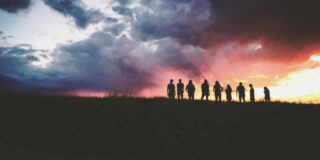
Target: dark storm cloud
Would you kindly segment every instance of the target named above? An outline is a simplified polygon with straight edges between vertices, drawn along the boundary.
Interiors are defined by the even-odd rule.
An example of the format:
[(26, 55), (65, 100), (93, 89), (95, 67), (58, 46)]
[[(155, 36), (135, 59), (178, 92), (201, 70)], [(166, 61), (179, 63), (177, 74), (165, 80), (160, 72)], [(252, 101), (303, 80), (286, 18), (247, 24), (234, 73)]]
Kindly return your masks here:
[(16, 13), (20, 10), (27, 9), (31, 4), (31, 0), (1, 0), (0, 3), (0, 9), (2, 9), (10, 13)]
[(169, 37), (174, 38), (178, 40), (182, 43), (191, 43), (196, 37), (200, 33), (213, 22), (210, 21), (211, 15), (211, 8), (209, 2), (205, 0), (199, 0), (195, 1), (191, 0), (174, 0), (152, 1), (142, 0), (144, 1), (138, 1), (143, 7), (130, 8), (128, 7), (132, 4), (137, 1), (132, 0), (121, 3), (117, 6), (113, 7), (113, 10), (119, 14), (128, 16), (128, 21), (131, 20), (135, 38), (146, 40), (158, 39), (160, 38)]
[(157, 1), (143, 1), (144, 5), (148, 8), (148, 10), (138, 9), (133, 10), (136, 16), (137, 20), (133, 25), (135, 32), (135, 36), (143, 39), (143, 40), (163, 38), (164, 37), (169, 37), (177, 39), (180, 43), (187, 44), (192, 44), (202, 31), (212, 23), (211, 18), (211, 9), (209, 3), (205, 0), (199, 0), (195, 1), (189, 0), (166, 0), (161, 2)]
[[(6, 77), (10, 79), (15, 79), (16, 81), (20, 81), (30, 85), (41, 85), (41, 80), (45, 79), (49, 79), (52, 77), (48, 77), (47, 73), (39, 70), (35, 68), (31, 65), (32, 62), (39, 61), (40, 56), (45, 59), (45, 57), (41, 55), (35, 55), (33, 54), (36, 52), (43, 52), (45, 51), (33, 49), (30, 45), (16, 45), (18, 46), (8, 47), (0, 47), (0, 76), (2, 77)], [(51, 84), (47, 84), (45, 85), (49, 85)]]
[[(188, 60), (183, 57), (179, 56), (181, 54), (178, 46), (175, 46), (173, 41), (167, 39), (161, 40), (156, 44), (162, 47), (156, 51), (149, 49), (140, 42), (131, 40), (124, 36), (116, 39), (112, 34), (102, 31), (92, 35), (90, 38), (57, 49), (55, 52), (60, 54), (55, 58), (60, 59), (52, 63), (55, 67), (53, 69), (70, 76), (63, 81), (64, 87), (73, 90), (87, 90), (104, 91), (122, 93), (138, 93), (144, 89), (156, 85), (154, 82), (154, 78), (158, 71), (164, 68), (171, 69), (179, 68), (193, 75), (198, 74), (199, 71), (191, 67), (192, 65)], [(179, 61), (181, 63), (175, 63), (172, 59)]]
[(88, 39), (58, 48), (55, 51), (55, 56), (56, 60), (52, 63), (52, 68), (49, 69), (60, 75), (68, 75), (60, 79), (56, 80), (60, 85), (54, 88), (61, 88), (61, 90), (85, 90), (104, 91), (122, 93), (133, 93), (138, 92), (138, 89), (152, 84), (152, 79), (149, 80), (145, 77), (150, 77), (150, 72), (145, 71), (141, 68), (138, 68), (136, 63), (129, 53), (129, 49), (133, 49), (136, 44), (135, 42), (131, 42), (126, 38), (115, 39), (110, 33), (99, 32), (94, 34)]
[[(228, 65), (227, 61), (228, 56), (234, 57), (235, 63), (241, 63), (245, 59), (279, 60), (289, 61), (296, 57), (301, 57), (299, 50), (315, 43), (319, 43), (320, 27), (319, 14), (315, 1), (304, 1), (303, 5), (295, 1), (255, 0), (172, 0), (153, 1), (147, 0), (125, 0), (115, 1), (116, 6), (111, 6), (113, 12), (120, 16), (116, 18), (103, 16), (97, 11), (86, 9), (79, 0), (43, 0), (47, 5), (66, 16), (73, 18), (77, 26), (84, 28), (98, 20), (111, 21), (103, 30), (97, 31), (86, 39), (68, 44), (58, 46), (50, 56), (53, 60), (48, 69), (38, 69), (30, 64), (41, 61), (40, 57), (32, 53), (36, 51), (30, 46), (17, 46), (6, 48), (0, 48), (0, 76), (13, 79), (38, 86), (61, 91), (76, 90), (86, 90), (125, 93), (138, 93), (144, 89), (158, 85), (154, 78), (161, 76), (163, 71), (176, 71), (192, 79), (201, 77), (203, 68), (209, 70), (210, 74), (220, 68), (219, 64)], [(258, 49), (259, 54), (244, 54), (247, 50), (246, 46), (252, 42), (262, 44), (262, 49)], [(242, 49), (234, 49), (227, 46), (233, 43)], [(210, 65), (215, 67), (210, 69)]]
[(208, 35), (204, 40), (200, 41), (204, 45), (212, 45), (212, 43), (222, 41), (229, 41), (236, 38), (246, 41), (261, 38), (265, 38), (275, 43), (279, 43), (279, 45), (296, 45), (303, 46), (307, 44), (319, 41), (320, 29), (319, 31), (320, 23), (319, 19), (320, 15), (318, 11), (319, 1), (313, 0), (300, 1), (294, 0), (225, 0), (221, 1), (217, 0), (210, 0), (213, 10), (213, 18), (214, 24), (207, 29), (206, 34)]
[(53, 9), (68, 17), (72, 17), (74, 20), (76, 25), (81, 28), (86, 28), (90, 23), (94, 23), (99, 21), (101, 20), (103, 15), (98, 11), (94, 10), (85, 9), (81, 1), (79, 0), (44, 0), (45, 4), (49, 6)]

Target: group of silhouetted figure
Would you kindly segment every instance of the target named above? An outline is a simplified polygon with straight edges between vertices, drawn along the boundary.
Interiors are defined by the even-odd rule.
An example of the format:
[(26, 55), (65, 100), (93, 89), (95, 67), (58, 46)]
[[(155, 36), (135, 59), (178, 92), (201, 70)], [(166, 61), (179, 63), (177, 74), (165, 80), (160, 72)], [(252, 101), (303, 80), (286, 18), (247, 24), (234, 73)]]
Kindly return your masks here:
[[(189, 81), (186, 87), (184, 89), (184, 83), (183, 85), (181, 78), (177, 84), (177, 91), (172, 79), (171, 78), (170, 82), (167, 87), (167, 92), (169, 99), (175, 99), (176, 94), (178, 98), (178, 100), (182, 100), (184, 95), (184, 91), (188, 92), (188, 96), (189, 100), (194, 100), (194, 96), (196, 88), (191, 79)], [(216, 102), (221, 102), (221, 94), (224, 90), (219, 81), (216, 81), (213, 87), (213, 90)], [(204, 81), (201, 86), (201, 92), (202, 92), (201, 96), (201, 100), (204, 100), (204, 97), (208, 102), (210, 94), (210, 89), (209, 84), (207, 80), (204, 80)], [(241, 82), (240, 81), (239, 85), (236, 90), (236, 94), (239, 98), (239, 102), (246, 102), (245, 97), (245, 88)], [(227, 102), (231, 102), (232, 100), (232, 91), (233, 91), (230, 85), (228, 84), (225, 90), (226, 94), (226, 98)], [(270, 90), (266, 87), (264, 87), (264, 101), (266, 102), (270, 102)], [(249, 84), (250, 90), (250, 102), (255, 102), (255, 91), (252, 84)]]

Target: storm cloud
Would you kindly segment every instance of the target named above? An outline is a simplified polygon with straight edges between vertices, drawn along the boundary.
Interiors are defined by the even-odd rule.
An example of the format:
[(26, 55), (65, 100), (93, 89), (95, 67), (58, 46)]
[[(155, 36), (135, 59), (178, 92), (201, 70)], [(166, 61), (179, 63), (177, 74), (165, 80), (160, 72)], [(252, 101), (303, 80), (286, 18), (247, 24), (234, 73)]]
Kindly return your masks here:
[(16, 13), (20, 10), (27, 9), (31, 4), (31, 0), (1, 0), (0, 3), (0, 9), (2, 9), (10, 13)]
[(52, 59), (46, 67), (40, 68), (34, 65), (43, 61), (44, 57), (39, 56), (32, 47), (15, 46), (7, 48), (0, 48), (0, 75), (38, 86), (60, 91), (77, 90), (87, 90), (134, 94), (146, 89), (161, 86), (157, 79), (168, 72), (178, 73), (190, 79), (201, 80), (206, 77), (218, 79), (231, 79), (241, 74), (246, 75), (257, 72), (271, 73), (270, 69), (261, 67), (266, 65), (281, 64), (278, 75), (293, 70), (293, 66), (304, 62), (320, 44), (320, 21), (317, 20), (320, 16), (317, 10), (317, 2), (309, 0), (303, 2), (285, 0), (281, 1), (271, 0), (226, 0), (222, 1), (214, 0), (165, 0), (159, 1), (137, 0), (121, 0), (110, 3), (111, 15), (103, 15), (100, 11), (89, 9), (79, 0), (44, 0), (45, 4), (67, 17), (71, 17), (79, 28), (84, 29), (92, 23), (112, 21), (85, 39), (57, 46), (47, 57)]
[(99, 11), (89, 9), (85, 9), (84, 4), (79, 0), (43, 0), (45, 4), (52, 8), (53, 9), (67, 17), (70, 17), (74, 19), (76, 25), (81, 28), (85, 28), (91, 23), (95, 23), (101, 20), (103, 16)]
[(245, 44), (254, 41), (262, 42), (266, 48), (269, 48), (269, 51), (265, 53), (267, 57), (284, 61), (290, 57), (296, 57), (305, 56), (305, 58), (309, 57), (308, 52), (314, 49), (314, 45), (319, 45), (320, 39), (320, 21), (316, 20), (320, 17), (320, 13), (316, 10), (319, 2), (315, 0), (300, 1), (294, 0), (293, 1), (283, 0), (279, 1), (275, 0), (247, 0), (243, 1), (231, 0), (220, 1), (214, 0), (210, 0), (213, 12), (212, 13), (214, 23), (203, 32), (199, 39), (195, 40), (195, 45), (200, 45), (206, 48), (215, 47), (219, 46), (222, 43), (227, 43), (231, 41), (241, 42)]

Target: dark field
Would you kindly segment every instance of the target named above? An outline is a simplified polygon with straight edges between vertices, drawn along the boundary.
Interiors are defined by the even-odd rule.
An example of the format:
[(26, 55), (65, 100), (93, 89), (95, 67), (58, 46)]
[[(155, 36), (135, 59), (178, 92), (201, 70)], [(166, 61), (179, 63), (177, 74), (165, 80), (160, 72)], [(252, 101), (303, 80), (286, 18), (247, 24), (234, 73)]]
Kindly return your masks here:
[(89, 98), (57, 97), (14, 95), (0, 95), (0, 101), (0, 153), (0, 159), (6, 160), (17, 159), (49, 160), (56, 159), (98, 160), (102, 159), (113, 160), (138, 160), (142, 159), (151, 160), (183, 160), (188, 159), (195, 160), (218, 159), (287, 159), (291, 158), (306, 159), (320, 159), (320, 105), (287, 104), (283, 103), (260, 103), (252, 104), (200, 102), (177, 101), (173, 102), (163, 99), (107, 98), (109, 99)]

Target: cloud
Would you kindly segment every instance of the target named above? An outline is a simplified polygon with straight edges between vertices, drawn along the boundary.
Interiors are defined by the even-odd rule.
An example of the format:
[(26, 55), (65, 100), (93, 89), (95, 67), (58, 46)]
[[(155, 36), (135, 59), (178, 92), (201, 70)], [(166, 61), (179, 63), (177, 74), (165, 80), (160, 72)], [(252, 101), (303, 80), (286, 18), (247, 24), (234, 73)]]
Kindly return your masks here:
[(163, 73), (171, 72), (196, 81), (206, 78), (213, 80), (228, 80), (232, 83), (247, 80), (254, 81), (268, 79), (271, 83), (274, 72), (282, 76), (295, 69), (294, 65), (299, 64), (310, 57), (309, 52), (318, 46), (320, 34), (319, 28), (318, 13), (312, 0), (303, 6), (294, 1), (290, 1), (290, 5), (286, 1), (264, 0), (248, 0), (244, 1), (232, 0), (219, 1), (203, 0), (165, 0), (159, 1), (137, 0), (123, 0), (108, 4), (113, 17), (105, 17), (98, 11), (88, 9), (78, 0), (43, 0), (47, 5), (67, 17), (71, 17), (79, 28), (86, 28), (90, 23), (112, 21), (85, 39), (60, 45), (47, 56), (48, 61), (46, 67), (39, 67), (45, 57), (39, 56), (31, 46), (16, 46), (4, 48), (0, 48), (0, 74), (5, 77), (14, 79), (35, 86), (58, 91), (86, 90), (125, 93), (139, 93), (145, 89), (162, 86), (163, 81), (159, 82), (158, 77), (170, 79), (172, 77), (161, 77)]
[(0, 3), (0, 9), (2, 9), (10, 13), (16, 13), (21, 10), (26, 9), (31, 5), (31, 0), (1, 0)]
[[(155, 39), (166, 37), (174, 38), (183, 44), (194, 44), (194, 41), (201, 32), (212, 23), (211, 18), (211, 8), (209, 3), (205, 0), (200, 0), (196, 1), (186, 0), (181, 1), (177, 0), (166, 0), (153, 3), (155, 1), (142, 1), (142, 7), (131, 7), (130, 11), (134, 16), (136, 20), (133, 19), (132, 26), (135, 31), (133, 33), (136, 38), (139, 38), (144, 40)], [(121, 6), (129, 8), (130, 4), (128, 5)]]
[(320, 34), (320, 30), (316, 29), (320, 27), (320, 22), (316, 20), (320, 14), (317, 10), (317, 0), (306, 0), (301, 6), (301, 1), (294, 0), (292, 1), (286, 0), (282, 1), (272, 0), (248, 0), (244, 1), (230, 0), (220, 1), (210, 0), (213, 8), (215, 24), (214, 22), (215, 30), (225, 36), (243, 36), (247, 38), (254, 38), (262, 36), (273, 38), (278, 42), (289, 43), (299, 42), (303, 38), (310, 38), (311, 41), (315, 39), (314, 33)]
[(79, 0), (42, 0), (44, 1), (46, 5), (67, 17), (70, 17), (74, 19), (76, 25), (81, 28), (86, 28), (90, 23), (94, 23), (98, 22), (102, 19), (103, 15), (99, 11), (85, 8), (83, 3)]
[[(23, 45), (18, 45), (11, 47), (0, 47), (0, 76), (4, 79), (13, 79), (21, 84), (25, 86), (32, 86), (42, 88), (49, 88), (53, 85), (52, 81), (64, 75), (55, 75), (54, 71), (47, 70), (40, 68), (36, 67), (33, 63), (38, 62), (42, 59), (49, 58), (45, 54), (46, 51), (34, 49), (30, 45), (22, 44)], [(36, 54), (40, 52), (42, 54)], [(11, 88), (8, 85), (7, 88)], [(16, 87), (10, 86), (14, 88)]]
[[(163, 69), (178, 69), (186, 73), (194, 76), (199, 75), (199, 71), (194, 67), (190, 60), (183, 56), (180, 50), (180, 45), (170, 38), (166, 38), (146, 44), (145, 42), (132, 40), (125, 36), (117, 37), (105, 31), (101, 31), (92, 35), (91, 37), (85, 40), (74, 43), (70, 45), (66, 45), (56, 49), (55, 52), (56, 61), (51, 64), (54, 67), (50, 69), (69, 76), (63, 82), (65, 88), (69, 88), (71, 90), (89, 90), (136, 94), (149, 87), (157, 86), (155, 78), (160, 74)], [(159, 46), (159, 49), (155, 49), (149, 46), (154, 45)], [(175, 62), (179, 60), (179, 64)]]
[(211, 48), (218, 47), (222, 44), (232, 41), (245, 44), (252, 42), (259, 41), (262, 43), (265, 53), (259, 55), (255, 55), (268, 59), (279, 60), (288, 62), (292, 56), (300, 58), (293, 61), (293, 63), (297, 63), (297, 61), (305, 60), (309, 57), (308, 53), (319, 45), (320, 36), (320, 22), (317, 20), (320, 15), (317, 11), (318, 1), (314, 0), (308, 0), (303, 2), (295, 0), (291, 1), (287, 0), (282, 1), (272, 0), (248, 0), (244, 1), (232, 0), (218, 1), (214, 0), (210, 0), (212, 8), (212, 25), (207, 28), (197, 40), (195, 40), (196, 44), (206, 48)]

